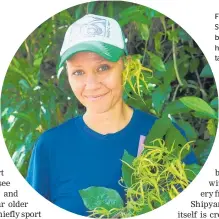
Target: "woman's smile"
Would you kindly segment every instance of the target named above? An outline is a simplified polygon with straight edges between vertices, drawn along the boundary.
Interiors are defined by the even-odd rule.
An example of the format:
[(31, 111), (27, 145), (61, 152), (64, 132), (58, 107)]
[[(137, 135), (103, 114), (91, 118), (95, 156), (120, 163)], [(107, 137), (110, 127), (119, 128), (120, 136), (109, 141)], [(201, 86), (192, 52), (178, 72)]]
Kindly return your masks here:
[(86, 110), (95, 113), (101, 113), (106, 112), (110, 110), (115, 107), (116, 104), (120, 105), (122, 101), (122, 95), (123, 91), (122, 82), (123, 60), (121, 59), (116, 62), (111, 62), (107, 60), (95, 53), (89, 52), (79, 52), (72, 57), (67, 61), (67, 65), (68, 79), (71, 87), (76, 97), (86, 108)]
[(106, 93), (97, 95), (91, 95), (85, 96), (88, 100), (94, 102), (92, 101), (97, 101), (103, 99), (109, 92)]

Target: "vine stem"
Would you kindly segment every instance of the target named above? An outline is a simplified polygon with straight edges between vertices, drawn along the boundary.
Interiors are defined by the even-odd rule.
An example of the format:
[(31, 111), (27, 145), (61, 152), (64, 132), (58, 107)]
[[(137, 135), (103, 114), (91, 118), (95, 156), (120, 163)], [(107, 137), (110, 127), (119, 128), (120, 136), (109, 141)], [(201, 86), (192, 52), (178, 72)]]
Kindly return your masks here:
[(52, 30), (54, 37), (56, 34), (56, 29), (55, 16), (52, 16)]
[[(172, 43), (173, 56), (174, 68), (176, 76), (177, 79), (180, 86), (183, 86), (184, 85), (179, 75), (178, 66), (177, 67), (176, 56), (176, 45), (174, 40), (173, 38)], [(174, 31), (174, 23), (172, 26), (172, 31)]]
[(32, 64), (32, 58), (30, 50), (26, 40), (25, 39), (24, 43), (27, 54), (27, 58), (30, 65)]
[(149, 29), (149, 35), (148, 40), (145, 41), (144, 54), (142, 61), (143, 66), (144, 64), (144, 63), (146, 56), (147, 51), (148, 41), (150, 37), (152, 29), (153, 23), (152, 24)]
[(178, 84), (174, 92), (174, 94), (172, 100), (173, 101), (175, 101), (178, 90), (180, 88), (180, 84)]

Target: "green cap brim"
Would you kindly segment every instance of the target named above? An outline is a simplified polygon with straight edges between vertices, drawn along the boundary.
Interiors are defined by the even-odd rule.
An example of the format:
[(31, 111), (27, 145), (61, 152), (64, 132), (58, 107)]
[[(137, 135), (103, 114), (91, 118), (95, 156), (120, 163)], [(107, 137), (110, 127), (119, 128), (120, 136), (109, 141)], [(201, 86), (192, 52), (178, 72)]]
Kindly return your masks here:
[(66, 60), (67, 60), (75, 54), (79, 52), (86, 52), (84, 51), (92, 52), (96, 53), (106, 59), (112, 62), (114, 62), (118, 61), (121, 56), (125, 54), (124, 50), (119, 48), (112, 45), (101, 42), (95, 41), (90, 41), (86, 42), (80, 43), (71, 47), (66, 51), (63, 54), (60, 58), (58, 68), (62, 67)]

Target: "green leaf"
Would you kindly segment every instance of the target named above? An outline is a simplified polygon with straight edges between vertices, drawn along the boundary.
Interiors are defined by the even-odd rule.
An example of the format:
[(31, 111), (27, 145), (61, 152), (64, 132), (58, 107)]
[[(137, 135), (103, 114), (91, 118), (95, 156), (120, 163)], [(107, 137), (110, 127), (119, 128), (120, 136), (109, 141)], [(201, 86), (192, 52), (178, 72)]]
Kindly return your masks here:
[(166, 71), (165, 65), (164, 64), (161, 58), (158, 56), (150, 52), (147, 52), (150, 58), (150, 63), (153, 68), (159, 71)]
[(180, 101), (179, 100), (175, 100), (175, 101), (169, 103), (166, 107), (163, 112), (163, 115), (169, 115), (167, 114), (174, 115), (180, 113), (186, 113), (190, 112), (190, 109), (186, 106)]
[[(168, 84), (174, 81), (175, 79), (176, 81), (176, 76), (174, 67), (174, 63), (173, 60), (169, 60), (166, 64), (165, 62), (166, 71), (162, 73), (164, 75), (162, 75), (164, 79), (164, 82)], [(179, 68), (179, 66), (187, 61), (189, 57), (188, 55), (183, 55), (183, 57), (181, 57), (178, 59), (177, 60), (177, 65)], [(182, 78), (183, 80), (182, 75), (183, 77), (182, 72), (183, 74), (182, 70), (184, 71), (185, 69), (179, 69), (179, 74), (180, 72), (181, 80)], [(188, 66), (187, 67), (188, 69)]]
[(112, 189), (110, 189), (102, 187), (93, 187), (93, 186), (86, 189), (84, 189), (79, 191), (81, 197), (82, 197), (84, 204), (89, 210), (93, 210), (98, 207), (100, 207), (110, 210), (113, 208), (122, 208), (124, 205), (123, 201), (118, 192)]
[[(33, 66), (37, 68), (40, 68), (40, 66), (42, 62), (44, 55), (47, 51), (48, 49), (45, 49), (44, 54), (41, 49), (40, 51), (39, 49), (38, 54), (37, 52), (34, 56)], [(49, 46), (47, 47), (49, 48)]]
[(180, 29), (179, 32), (179, 37), (184, 41), (190, 41), (192, 39), (190, 35), (183, 29)]
[(31, 87), (32, 87), (32, 82), (30, 81), (28, 77), (25, 73), (26, 72), (23, 72), (19, 67), (18, 69), (15, 65), (14, 67), (12, 64), (9, 66), (10, 70), (11, 70), (15, 72), (28, 82)]
[(104, 6), (105, 2), (101, 2), (101, 0), (98, 4), (99, 8), (98, 6), (97, 14), (103, 16), (104, 14)]
[(167, 18), (163, 15), (161, 13), (159, 17), (163, 27), (164, 31), (164, 35), (166, 36), (167, 34), (167, 30), (166, 19)]
[(13, 57), (12, 61), (10, 65), (14, 64), (16, 68), (20, 68), (20, 63), (16, 57)]
[(19, 79), (19, 84), (24, 91), (27, 91), (31, 88), (27, 81), (25, 79), (21, 79), (20, 81)]
[(128, 18), (131, 14), (132, 16), (133, 11), (136, 11), (137, 10), (137, 6), (133, 6), (129, 7), (120, 12), (120, 17), (127, 17)]
[[(181, 150), (182, 146), (186, 144), (187, 142), (185, 138), (177, 128), (172, 124), (171, 123), (171, 127), (168, 129), (165, 140), (166, 142), (167, 147), (170, 149), (174, 142), (174, 154), (177, 155), (178, 155), (180, 150)], [(182, 160), (189, 152), (189, 151), (185, 149), (182, 154), (181, 156)]]
[(190, 181), (194, 180), (194, 179), (198, 174), (200, 171), (202, 167), (200, 165), (196, 164), (193, 164), (189, 165), (185, 165), (185, 172), (187, 177)]
[(215, 121), (214, 119), (210, 119), (207, 123), (207, 129), (209, 133), (209, 135), (214, 136), (216, 136), (216, 130), (217, 132)]
[(32, 117), (32, 116), (25, 113), (23, 113), (17, 112), (19, 113), (15, 112), (11, 114), (13, 115), (17, 118), (24, 120), (30, 124), (30, 125), (35, 126), (37, 125), (38, 121), (37, 122), (36, 118)]
[(63, 10), (63, 11), (59, 13), (59, 19), (64, 20), (62, 21), (68, 22), (68, 23), (70, 26), (70, 22), (69, 22), (70, 20), (71, 22), (72, 18), (69, 12), (67, 11), (69, 10)]
[(217, 119), (217, 113), (213, 110), (209, 104), (200, 98), (192, 96), (187, 96), (189, 97), (183, 97), (179, 99), (183, 104), (192, 110), (193, 110), (197, 113), (194, 115), (202, 115), (211, 118)]
[(156, 52), (160, 52), (161, 48), (161, 39), (164, 34), (161, 32), (159, 32), (155, 35), (154, 40), (155, 44), (155, 48)]
[(178, 122), (177, 123), (180, 127), (181, 128), (185, 131), (186, 135), (186, 137), (187, 137), (189, 141), (197, 139), (198, 135), (198, 134), (194, 127), (188, 122), (181, 120)]
[(175, 22), (173, 20), (169, 19), (168, 18), (167, 24), (170, 25), (175, 25)]
[(218, 109), (218, 97), (215, 97), (210, 103), (211, 107), (215, 109)]
[(194, 149), (195, 154), (198, 160), (198, 162), (200, 165), (204, 165), (211, 151), (214, 141), (215, 138), (212, 135), (209, 140), (197, 140), (196, 143), (196, 147)]
[(113, 18), (114, 16), (114, 6), (113, 5), (114, 3), (109, 1), (108, 3), (107, 1), (108, 15), (109, 17)]
[(179, 67), (178, 68), (180, 76), (183, 77), (188, 74), (189, 70), (189, 67), (190, 65), (188, 60), (185, 60), (184, 62), (178, 65)]
[(94, 10), (96, 5), (96, 4), (95, 0), (94, 2), (89, 2), (87, 5), (87, 13), (90, 14), (88, 13), (93, 13)]
[(211, 99), (215, 97), (216, 95), (218, 97), (217, 91), (217, 87), (215, 83), (215, 82), (211, 85), (210, 86), (208, 89), (208, 93), (210, 97), (209, 98)]
[(129, 167), (132, 166), (132, 163), (134, 159), (134, 156), (130, 155), (125, 149), (122, 159), (122, 176), (125, 183), (127, 187), (131, 187), (132, 183), (132, 179), (133, 169)]
[(207, 119), (211, 119), (212, 117), (213, 116), (205, 113), (199, 112), (191, 112), (191, 116), (192, 115), (197, 118)]
[(170, 41), (174, 41), (174, 42), (178, 43), (179, 39), (178, 37), (178, 33), (176, 29), (175, 31), (167, 31), (168, 38)]
[(141, 24), (143, 23), (139, 24), (140, 33), (143, 40), (147, 41), (149, 38), (150, 32), (149, 34), (149, 29), (147, 24)]
[(165, 85), (166, 84), (169, 84), (176, 79), (176, 76), (174, 68), (174, 64), (172, 60), (169, 60), (166, 64), (165, 62), (165, 67), (166, 71), (162, 72), (161, 73), (164, 80)]
[(160, 17), (163, 15), (157, 11), (147, 7), (143, 7), (146, 9), (144, 9), (147, 16), (148, 17), (151, 19), (155, 17), (161, 18)]
[(190, 72), (195, 72), (198, 68), (200, 62), (198, 58), (194, 58), (196, 59), (192, 59), (190, 62), (190, 69), (189, 67)]
[(75, 18), (78, 19), (82, 16), (83, 12), (84, 8), (83, 10), (84, 5), (82, 4), (78, 6), (77, 7), (75, 11)]
[(130, 21), (140, 22), (140, 23), (144, 24), (148, 24), (148, 20), (146, 16), (140, 13), (137, 12), (131, 16), (130, 15), (130, 19), (129, 17)]
[[(148, 110), (149, 107), (150, 109), (152, 104), (151, 99), (145, 100), (145, 103), (143, 103), (143, 102), (138, 95), (134, 95), (132, 96), (133, 98), (129, 98), (128, 96), (126, 103), (129, 105), (133, 106), (135, 108), (146, 111), (148, 112), (149, 108)], [(133, 99), (134, 97), (136, 99)]]
[(169, 95), (171, 91), (171, 87), (169, 85), (165, 85), (163, 84), (161, 85), (155, 89), (155, 90), (152, 94), (153, 107), (159, 115), (160, 111), (161, 113), (162, 107), (163, 105), (168, 98)]
[[(145, 144), (148, 145), (150, 145), (150, 142), (154, 140), (155, 139), (159, 138), (163, 138), (163, 137), (167, 132), (169, 128), (170, 128), (172, 124), (170, 119), (167, 117), (163, 117), (161, 118), (156, 120), (148, 134), (146, 140)], [(159, 133), (158, 131), (159, 129)]]
[(195, 55), (193, 54), (198, 54), (199, 52), (200, 51), (196, 48), (188, 46), (185, 46), (183, 47), (184, 51), (185, 51), (189, 53)]
[(206, 64), (204, 68), (203, 68), (201, 72), (200, 77), (209, 78), (213, 78), (214, 76), (209, 64)]
[(132, 11), (132, 12), (129, 16), (125, 17), (124, 16), (122, 17), (121, 18), (119, 21), (120, 26), (123, 26), (129, 23), (129, 22), (133, 22), (132, 21), (137, 23), (148, 24), (148, 18), (140, 12), (138, 11), (140, 10), (134, 10), (136, 11)]

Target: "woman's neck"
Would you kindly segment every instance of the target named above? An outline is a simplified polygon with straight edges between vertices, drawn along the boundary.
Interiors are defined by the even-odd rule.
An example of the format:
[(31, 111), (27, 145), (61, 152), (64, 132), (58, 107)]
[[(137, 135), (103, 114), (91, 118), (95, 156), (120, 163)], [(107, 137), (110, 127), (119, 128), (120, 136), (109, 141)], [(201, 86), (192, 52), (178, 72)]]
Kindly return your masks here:
[(93, 130), (101, 134), (104, 134), (115, 133), (123, 129), (128, 124), (132, 117), (133, 113), (133, 109), (126, 104), (122, 101), (121, 104), (116, 104), (114, 107), (107, 111), (102, 113), (96, 113), (88, 111), (83, 115), (83, 119), (87, 126)]

